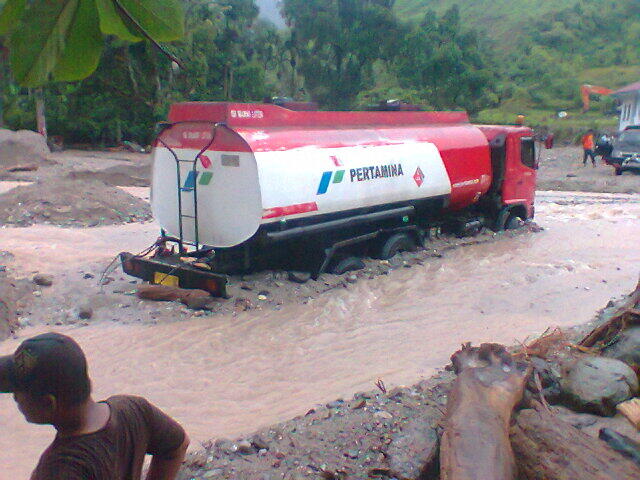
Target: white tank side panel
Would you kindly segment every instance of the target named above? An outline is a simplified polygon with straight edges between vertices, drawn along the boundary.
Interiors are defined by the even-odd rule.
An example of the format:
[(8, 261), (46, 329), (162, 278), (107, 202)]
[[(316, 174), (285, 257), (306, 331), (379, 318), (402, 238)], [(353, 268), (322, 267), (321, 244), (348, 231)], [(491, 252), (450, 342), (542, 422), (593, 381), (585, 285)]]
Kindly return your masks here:
[[(292, 215), (285, 218), (297, 218), (373, 206), (451, 194), (450, 180), (437, 147), (430, 143), (408, 143), (408, 144), (330, 148), (308, 147), (286, 151), (256, 152), (255, 156), (259, 172), (263, 206), (267, 212), (284, 207), (317, 203), (317, 210)], [(263, 219), (264, 223), (278, 221), (281, 217)]]
[[(256, 162), (252, 153), (218, 152), (209, 151), (204, 153), (210, 161), (210, 165), (207, 169), (199, 160), (196, 180), (198, 200), (199, 236), (200, 243), (219, 248), (235, 246), (251, 237), (257, 230), (260, 224), (262, 215), (262, 207)], [(152, 208), (154, 216), (169, 235), (179, 236), (178, 215), (178, 192), (176, 167), (174, 158), (166, 148), (156, 148), (154, 154), (152, 189)], [(182, 162), (181, 167), (183, 214), (194, 216), (194, 190), (184, 190), (192, 165), (187, 162)], [(195, 241), (194, 220), (186, 217), (183, 221), (183, 238), (188, 241)], [(180, 159), (193, 159), (199, 151), (190, 149), (174, 149)]]

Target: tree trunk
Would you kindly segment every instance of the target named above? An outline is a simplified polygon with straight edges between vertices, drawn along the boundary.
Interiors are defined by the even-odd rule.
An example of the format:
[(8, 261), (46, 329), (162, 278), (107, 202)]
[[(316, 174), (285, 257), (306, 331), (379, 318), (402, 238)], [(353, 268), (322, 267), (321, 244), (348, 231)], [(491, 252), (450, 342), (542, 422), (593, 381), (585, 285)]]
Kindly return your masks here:
[(503, 346), (495, 344), (483, 344), (478, 348), (467, 346), (452, 356), (453, 365), (458, 376), (449, 395), (445, 420), (445, 428), (441, 443), (440, 461), (441, 465), (441, 480), (514, 480), (516, 469), (509, 439), (509, 423), (514, 406), (521, 400), (528, 371), (518, 367)]
[(225, 65), (225, 66), (223, 70), (223, 96), (227, 101), (229, 97), (228, 80), (228, 65)]
[(520, 412), (515, 418), (515, 423), (511, 429), (511, 441), (519, 471), (521, 480), (627, 480), (640, 478), (640, 468), (611, 449), (603, 442), (587, 435), (549, 413), (528, 409)]
[(43, 90), (42, 88), (37, 88), (34, 92), (36, 108), (36, 114), (37, 130), (47, 141), (47, 132), (45, 110), (45, 106)]

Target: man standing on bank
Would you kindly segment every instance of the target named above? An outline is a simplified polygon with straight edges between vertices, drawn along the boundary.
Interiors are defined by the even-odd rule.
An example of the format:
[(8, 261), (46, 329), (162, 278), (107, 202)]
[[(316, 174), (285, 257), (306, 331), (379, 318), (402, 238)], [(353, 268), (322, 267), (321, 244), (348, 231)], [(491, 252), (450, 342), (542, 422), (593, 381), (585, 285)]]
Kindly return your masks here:
[(594, 167), (596, 166), (595, 153), (595, 148), (594, 131), (590, 130), (582, 137), (581, 141), (583, 149), (583, 165), (586, 166), (588, 157), (590, 157)]
[(180, 425), (143, 398), (123, 395), (114, 396), (102, 402), (95, 402), (91, 396), (91, 387), (85, 355), (77, 343), (69, 337), (51, 332), (25, 340), (12, 355), (0, 357), (0, 392), (12, 393), (20, 411), (30, 423), (52, 425), (57, 431), (55, 439), (42, 455), (30, 480), (140, 480), (146, 453), (153, 456), (146, 480), (174, 480), (184, 458), (189, 441), (188, 437)]

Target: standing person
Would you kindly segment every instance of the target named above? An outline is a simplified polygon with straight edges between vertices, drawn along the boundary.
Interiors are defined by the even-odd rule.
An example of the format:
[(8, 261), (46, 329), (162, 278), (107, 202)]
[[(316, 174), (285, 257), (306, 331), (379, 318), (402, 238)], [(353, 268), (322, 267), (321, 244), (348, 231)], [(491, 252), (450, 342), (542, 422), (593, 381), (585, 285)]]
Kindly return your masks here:
[(591, 160), (594, 167), (596, 166), (595, 154), (594, 150), (595, 146), (594, 135), (594, 130), (589, 130), (581, 139), (583, 150), (583, 165), (586, 166), (588, 157), (591, 157)]
[(607, 134), (603, 133), (600, 137), (596, 143), (595, 155), (600, 155), (603, 161), (609, 157), (613, 149), (612, 141), (611, 137)]
[(143, 398), (123, 395), (113, 396), (99, 403), (93, 400), (85, 355), (77, 343), (69, 337), (51, 332), (25, 340), (12, 355), (0, 357), (0, 392), (12, 393), (20, 411), (29, 423), (53, 425), (57, 432), (55, 439), (42, 455), (30, 480), (140, 480), (145, 456), (149, 453), (153, 457), (145, 480), (174, 480), (185, 455), (189, 440), (185, 432), (179, 424)]

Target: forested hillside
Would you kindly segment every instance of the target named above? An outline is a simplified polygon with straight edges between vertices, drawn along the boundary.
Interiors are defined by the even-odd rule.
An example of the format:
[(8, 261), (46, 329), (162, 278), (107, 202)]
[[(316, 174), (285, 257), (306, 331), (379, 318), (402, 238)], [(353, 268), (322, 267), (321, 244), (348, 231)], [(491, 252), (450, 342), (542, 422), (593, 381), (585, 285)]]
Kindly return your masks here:
[(570, 108), (578, 103), (577, 86), (581, 83), (603, 84), (612, 88), (640, 78), (640, 2), (635, 0), (397, 0), (395, 7), (400, 18), (417, 23), (434, 12), (441, 13), (458, 4), (463, 28), (476, 29), (486, 48), (492, 51), (503, 85), (503, 98), (512, 98), (519, 103), (528, 103), (543, 108)]

